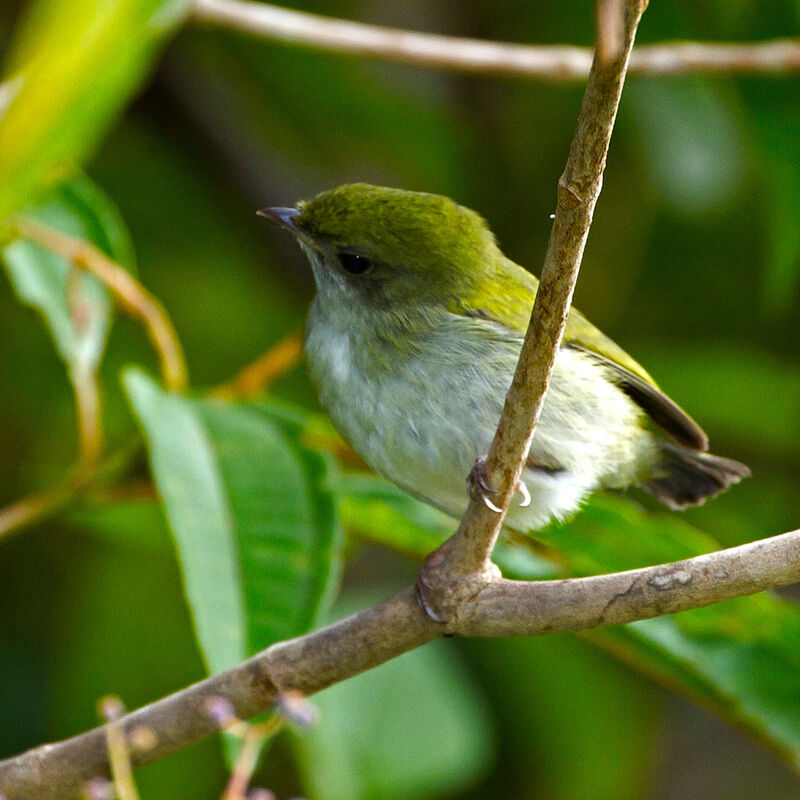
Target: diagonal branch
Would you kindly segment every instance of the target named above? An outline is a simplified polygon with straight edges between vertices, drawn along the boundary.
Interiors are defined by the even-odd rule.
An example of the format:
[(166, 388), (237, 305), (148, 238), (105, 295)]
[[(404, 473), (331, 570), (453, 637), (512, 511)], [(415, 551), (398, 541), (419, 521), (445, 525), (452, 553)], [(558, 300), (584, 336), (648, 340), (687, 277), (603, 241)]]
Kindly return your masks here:
[[(500, 581), (488, 586), (462, 605), (459, 615), (446, 625), (435, 624), (420, 608), (412, 588), (321, 630), (275, 645), (231, 669), (193, 685), (131, 713), (120, 719), (130, 743), (136, 729), (152, 732), (148, 749), (130, 748), (133, 766), (149, 763), (218, 732), (217, 722), (206, 712), (209, 698), (225, 697), (239, 718), (248, 718), (273, 706), (280, 693), (292, 688), (309, 695), (449, 633), (473, 636), (533, 635), (630, 622), (702, 606), (800, 580), (800, 529), (764, 540), (678, 562), (614, 574), (577, 579), (532, 582)], [(7, 800), (72, 800), (87, 780), (108, 772), (105, 726), (58, 743), (46, 745), (0, 762), (0, 795)]]
[[(446, 606), (472, 596), (488, 582), (496, 581), (497, 573), (489, 559), (527, 458), (561, 341), (595, 207), (601, 188), (606, 159), (626, 72), (638, 25), (647, 3), (640, 0), (630, 0), (619, 9), (613, 0), (600, 1), (599, 10), (609, 6), (623, 20), (616, 52), (604, 45), (592, 67), (566, 168), (558, 183), (556, 212), (532, 314), (513, 379), (485, 465), (485, 476), (496, 492), (492, 495), (501, 512), (488, 508), (480, 496), (473, 496), (456, 534), (426, 560), (420, 573), (419, 587), (425, 608), (437, 620), (447, 619), (458, 610)], [(597, 22), (618, 28), (614, 14), (600, 13)], [(598, 42), (616, 38), (600, 28)], [(453, 594), (453, 584), (461, 585), (462, 595)]]
[[(248, 0), (196, 0), (193, 17), (196, 21), (241, 31), (276, 41), (300, 45), (324, 51), (363, 55), (385, 60), (477, 74), (524, 77), (552, 81), (572, 81), (586, 79), (592, 63), (592, 49), (573, 46), (526, 45), (438, 35), (366, 24), (297, 11)], [(678, 42), (638, 47), (631, 56), (630, 74), (660, 76), (703, 73), (730, 74), (757, 73), (779, 75), (800, 71), (800, 39), (783, 39), (756, 43), (716, 43)]]

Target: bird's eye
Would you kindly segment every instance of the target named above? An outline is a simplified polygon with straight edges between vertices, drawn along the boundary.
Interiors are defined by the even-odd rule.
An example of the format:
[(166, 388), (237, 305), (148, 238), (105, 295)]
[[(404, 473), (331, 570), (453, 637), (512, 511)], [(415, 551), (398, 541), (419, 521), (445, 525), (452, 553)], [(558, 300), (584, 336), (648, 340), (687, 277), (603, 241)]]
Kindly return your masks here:
[(350, 274), (357, 275), (362, 275), (369, 271), (372, 267), (372, 262), (367, 256), (360, 252), (352, 250), (341, 250), (338, 254), (339, 261), (343, 269)]

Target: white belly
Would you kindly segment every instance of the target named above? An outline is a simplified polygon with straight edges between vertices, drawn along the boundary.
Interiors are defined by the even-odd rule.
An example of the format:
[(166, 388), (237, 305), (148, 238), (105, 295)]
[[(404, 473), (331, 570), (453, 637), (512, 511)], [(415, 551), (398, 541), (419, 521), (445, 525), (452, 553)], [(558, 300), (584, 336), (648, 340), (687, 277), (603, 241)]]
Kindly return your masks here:
[[(309, 367), (321, 400), (339, 430), (372, 468), (413, 494), (454, 515), (461, 515), (468, 501), (465, 480), (476, 458), (487, 452), (498, 422), (522, 340), (500, 329), (486, 332), (491, 323), (449, 315), (442, 325), (402, 353), (387, 353), (366, 332), (336, 330), (311, 315), (306, 345)], [(528, 509), (513, 508), (508, 519), (517, 528), (539, 529), (551, 519), (567, 517), (595, 488), (626, 485), (636, 480), (638, 465), (651, 445), (649, 435), (630, 436), (641, 413), (628, 397), (609, 381), (604, 369), (583, 353), (563, 348), (559, 355), (531, 451), (533, 462), (560, 467), (552, 472), (529, 468), (523, 475), (533, 501)], [(370, 347), (369, 359), (363, 350)]]

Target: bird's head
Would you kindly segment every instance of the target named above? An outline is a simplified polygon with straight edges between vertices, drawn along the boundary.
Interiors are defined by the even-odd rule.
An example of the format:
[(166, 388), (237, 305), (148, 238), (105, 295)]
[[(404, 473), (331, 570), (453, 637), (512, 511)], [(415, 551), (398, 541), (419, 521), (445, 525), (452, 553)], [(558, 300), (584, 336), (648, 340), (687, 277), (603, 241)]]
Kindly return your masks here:
[(443, 196), (361, 184), (349, 184), (320, 194), (313, 199), (299, 203), (297, 208), (269, 208), (258, 212), (293, 234), (310, 259), (322, 301), (350, 303), (399, 310), (443, 305), (457, 313), (465, 298), (475, 298), (492, 286), (493, 275), (504, 259), (489, 228), (477, 213)]

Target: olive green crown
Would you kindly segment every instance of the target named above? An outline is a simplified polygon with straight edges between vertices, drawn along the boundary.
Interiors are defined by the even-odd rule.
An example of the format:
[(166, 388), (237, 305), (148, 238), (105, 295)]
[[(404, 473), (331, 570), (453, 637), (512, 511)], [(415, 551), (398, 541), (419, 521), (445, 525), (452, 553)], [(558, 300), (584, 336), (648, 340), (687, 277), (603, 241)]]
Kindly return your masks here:
[(337, 247), (360, 247), (375, 260), (385, 264), (402, 266), (442, 277), (454, 270), (460, 273), (472, 264), (479, 264), (496, 255), (497, 247), (493, 235), (480, 215), (444, 196), (359, 184), (341, 186), (300, 204), (296, 223), (315, 238), (324, 240)]

